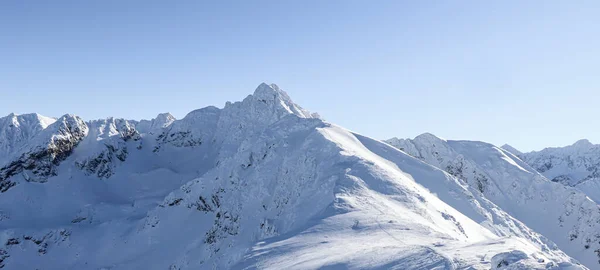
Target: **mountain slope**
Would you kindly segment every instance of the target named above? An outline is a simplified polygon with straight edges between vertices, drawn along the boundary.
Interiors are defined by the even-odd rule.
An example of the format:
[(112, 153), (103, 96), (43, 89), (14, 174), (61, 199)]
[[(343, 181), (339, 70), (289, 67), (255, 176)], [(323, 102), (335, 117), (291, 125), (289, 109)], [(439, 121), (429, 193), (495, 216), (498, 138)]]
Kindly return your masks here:
[(412, 140), (406, 139), (392, 139), (387, 142), (411, 155), (416, 157), (444, 170), (460, 179), (470, 186), (476, 188), (476, 192), (481, 194), (514, 217), (521, 221), (529, 227), (551, 239), (558, 247), (592, 268), (597, 267), (600, 257), (600, 237), (597, 233), (600, 229), (600, 211), (596, 203), (590, 200), (582, 193), (577, 190), (550, 181), (511, 153), (484, 142), (464, 141), (448, 141), (438, 138), (431, 134), (423, 134)]
[(549, 148), (536, 152), (532, 152), (520, 154), (519, 157), (553, 182), (557, 182), (568, 186), (572, 186), (582, 191), (595, 201), (600, 203), (600, 145), (595, 145), (586, 140), (580, 140), (572, 145), (560, 148)]
[(287, 94), (274, 85), (261, 84), (252, 95), (239, 102), (227, 103), (224, 108), (208, 107), (191, 112), (181, 120), (132, 121), (112, 118), (85, 122), (76, 116), (65, 115), (22, 144), (0, 170), (4, 183), (11, 183), (0, 196), (0, 244), (0, 267), (11, 269), (311, 269), (319, 268), (390, 269), (584, 269), (547, 239), (530, 229), (455, 177), (376, 140), (349, 131), (322, 120), (293, 103)]

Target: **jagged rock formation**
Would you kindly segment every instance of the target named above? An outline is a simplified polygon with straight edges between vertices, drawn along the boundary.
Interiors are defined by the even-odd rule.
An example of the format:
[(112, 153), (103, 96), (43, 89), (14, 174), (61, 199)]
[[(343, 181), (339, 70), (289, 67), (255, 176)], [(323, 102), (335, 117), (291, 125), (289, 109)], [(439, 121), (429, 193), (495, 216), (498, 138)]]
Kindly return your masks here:
[[(75, 161), (75, 165), (89, 175), (95, 175), (101, 178), (109, 178), (114, 172), (115, 167), (121, 162), (124, 162), (127, 158), (129, 153), (128, 142), (137, 142), (141, 140), (141, 136), (133, 124), (126, 120), (110, 118), (102, 120), (92, 121), (88, 123), (93, 133), (88, 137), (94, 141), (87, 144), (100, 147), (94, 150), (90, 149), (86, 151), (93, 153), (92, 155)], [(137, 143), (136, 149), (141, 149), (143, 144)]]

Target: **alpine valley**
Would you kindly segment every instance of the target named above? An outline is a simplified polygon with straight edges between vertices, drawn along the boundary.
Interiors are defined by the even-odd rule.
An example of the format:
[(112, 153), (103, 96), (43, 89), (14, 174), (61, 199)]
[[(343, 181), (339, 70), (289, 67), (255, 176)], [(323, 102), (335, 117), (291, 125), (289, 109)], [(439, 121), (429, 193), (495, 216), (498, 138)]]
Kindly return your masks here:
[(510, 146), (498, 147), (484, 142), (443, 140), (431, 134), (424, 134), (412, 139), (377, 140), (333, 124), (295, 104), (283, 90), (263, 83), (241, 102), (228, 102), (223, 108), (207, 107), (190, 112), (180, 120), (167, 113), (159, 114), (155, 119), (138, 121), (114, 118), (87, 121), (69, 113), (56, 119), (35, 114), (9, 115), (0, 119), (0, 268), (10, 269), (430, 269), (600, 269), (600, 172), (600, 147), (583, 140), (566, 148), (551, 148), (539, 152), (521, 153)]

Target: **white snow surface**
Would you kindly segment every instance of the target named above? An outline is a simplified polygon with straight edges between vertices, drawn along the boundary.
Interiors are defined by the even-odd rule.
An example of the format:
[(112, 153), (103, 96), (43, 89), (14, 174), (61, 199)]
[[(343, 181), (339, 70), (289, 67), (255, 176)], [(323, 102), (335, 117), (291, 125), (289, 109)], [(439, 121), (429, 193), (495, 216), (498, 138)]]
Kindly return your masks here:
[[(559, 249), (564, 247), (593, 269), (598, 265), (587, 257), (588, 251), (573, 252), (572, 247), (560, 242), (558, 246), (550, 240), (554, 234), (561, 236), (568, 228), (590, 226), (578, 211), (590, 209), (570, 188), (560, 186), (563, 193), (553, 191), (559, 186), (538, 175), (526, 179), (531, 196), (557, 196), (560, 203), (573, 203), (567, 216), (557, 204), (544, 204), (523, 195), (526, 187), (511, 191), (506, 188), (516, 182), (499, 183), (487, 193), (455, 173), (448, 173), (436, 167), (437, 154), (418, 159), (385, 143), (344, 129), (304, 110), (276, 85), (261, 84), (254, 93), (240, 102), (227, 103), (224, 108), (209, 107), (193, 111), (179, 121), (163, 113), (153, 120), (135, 121), (113, 118), (85, 122), (74, 115), (65, 115), (54, 122), (40, 116), (18, 121), (20, 129), (14, 129), (14, 114), (1, 119), (0, 202), (0, 267), (7, 269), (588, 269)], [(490, 184), (506, 174), (533, 175), (526, 164), (499, 149), (438, 140), (431, 134), (423, 137), (424, 142), (440, 145), (429, 150), (449, 154), (458, 151), (472, 154), (486, 169), (500, 167), (499, 175), (488, 174)], [(554, 226), (559, 213), (564, 217), (564, 230)], [(548, 230), (533, 227), (549, 221)], [(405, 144), (418, 152), (419, 144)], [(544, 213), (538, 223), (532, 222), (539, 213)], [(581, 232), (579, 242), (589, 235)], [(557, 215), (545, 214), (557, 210)]]

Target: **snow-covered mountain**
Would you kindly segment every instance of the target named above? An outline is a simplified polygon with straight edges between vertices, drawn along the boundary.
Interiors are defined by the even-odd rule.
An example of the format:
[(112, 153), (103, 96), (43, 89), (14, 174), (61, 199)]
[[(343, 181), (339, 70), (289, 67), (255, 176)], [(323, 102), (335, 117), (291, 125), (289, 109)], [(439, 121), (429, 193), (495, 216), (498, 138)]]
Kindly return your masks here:
[(530, 166), (511, 153), (488, 143), (473, 141), (448, 141), (426, 133), (412, 139), (389, 139), (388, 143), (413, 156), (446, 171), (474, 189), (473, 193), (487, 198), (509, 214), (537, 232), (542, 234), (557, 244), (559, 248), (592, 268), (598, 268), (600, 257), (600, 207), (579, 190), (550, 181)]
[(17, 150), (24, 144), (33, 138), (42, 130), (56, 121), (56, 119), (42, 116), (38, 114), (31, 114), (19, 115), (11, 114), (7, 116), (0, 118), (0, 162), (5, 162), (9, 154)]
[[(592, 268), (599, 266), (593, 250), (598, 246), (598, 238), (586, 248), (574, 253), (574, 245), (551, 241), (554, 234), (561, 235), (565, 230), (550, 225), (547, 230), (538, 224), (552, 219), (530, 222), (536, 214), (554, 211), (557, 204), (539, 204), (521, 209), (517, 208), (535, 200), (521, 194), (525, 189), (508, 190), (516, 181), (497, 183), (501, 188), (490, 187), (498, 175), (490, 175), (487, 184), (480, 186), (455, 171), (445, 172), (427, 163), (389, 145), (324, 121), (295, 104), (286, 93), (274, 85), (263, 84), (241, 102), (227, 103), (224, 108), (209, 107), (193, 111), (179, 120), (165, 113), (148, 122), (111, 118), (86, 122), (72, 114), (53, 119), (35, 115), (20, 119), (12, 114), (0, 122), (2, 158), (0, 164), (0, 268), (11, 269), (418, 269), (587, 269), (561, 250), (565, 250)], [(530, 189), (546, 196), (565, 195), (565, 211), (558, 214), (565, 228), (591, 227), (584, 232), (577, 231), (578, 241), (586, 240), (595, 225), (588, 222), (599, 210), (582, 218), (579, 212), (591, 210), (576, 192), (553, 193), (557, 186), (541, 176), (532, 177)], [(483, 151), (479, 157), (494, 162), (497, 154)], [(526, 171), (510, 157), (501, 160)], [(493, 163), (507, 169), (501, 173), (514, 173), (511, 166)]]
[(600, 145), (595, 145), (584, 139), (576, 142), (572, 145), (564, 147), (552, 148), (543, 149), (545, 150), (517, 154), (520, 158), (552, 181), (577, 188), (585, 193), (596, 202), (600, 202)]

